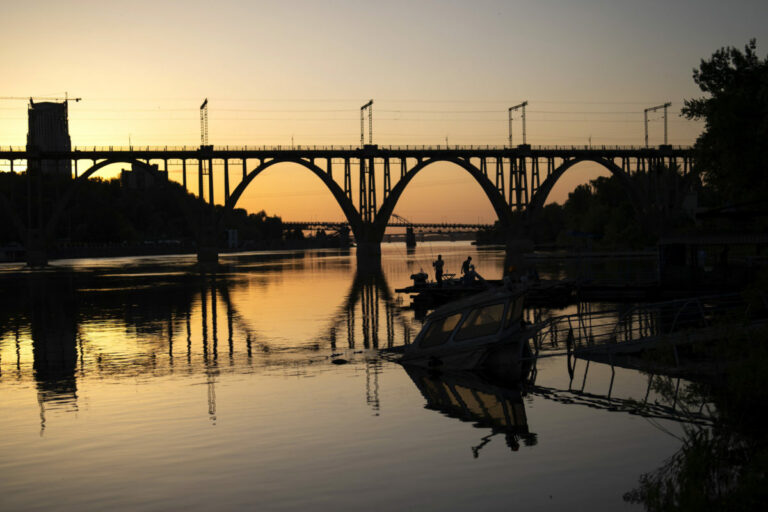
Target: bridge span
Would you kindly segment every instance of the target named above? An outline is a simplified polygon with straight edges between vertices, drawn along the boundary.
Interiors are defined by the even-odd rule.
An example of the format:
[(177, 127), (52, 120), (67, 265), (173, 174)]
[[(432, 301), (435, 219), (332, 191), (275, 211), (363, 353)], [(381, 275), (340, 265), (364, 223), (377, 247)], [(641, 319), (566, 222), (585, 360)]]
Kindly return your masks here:
[(226, 214), (234, 209), (245, 190), (259, 174), (277, 164), (290, 163), (302, 166), (320, 178), (341, 208), (356, 240), (358, 263), (380, 261), (380, 244), (398, 201), (411, 180), (424, 168), (439, 161), (451, 163), (466, 171), (485, 193), (502, 226), (511, 226), (514, 211), (533, 213), (543, 207), (556, 182), (574, 165), (588, 161), (601, 165), (624, 184), (629, 197), (638, 212), (642, 212), (643, 204), (630, 179), (632, 175), (663, 167), (676, 168), (683, 174), (691, 173), (694, 153), (690, 147), (566, 146), (381, 146), (370, 144), (359, 146), (302, 146), (242, 147), (220, 146), (181, 147), (78, 147), (63, 152), (42, 152), (19, 147), (0, 148), (0, 166), (12, 171), (29, 169), (30, 191), (40, 184), (40, 170), (45, 162), (66, 163), (71, 170), (72, 181), (45, 218), (30, 219), (26, 224), (10, 209), (8, 199), (2, 195), (0, 201), (24, 236), (30, 264), (45, 262), (45, 249), (55, 227), (70, 201), (78, 185), (109, 165), (123, 163), (145, 172), (167, 173), (170, 164), (182, 164), (181, 184), (186, 188), (194, 181), (200, 202), (214, 203), (214, 187), (223, 186), (224, 213), (202, 225), (198, 231), (199, 260), (216, 260), (218, 253), (217, 242)]

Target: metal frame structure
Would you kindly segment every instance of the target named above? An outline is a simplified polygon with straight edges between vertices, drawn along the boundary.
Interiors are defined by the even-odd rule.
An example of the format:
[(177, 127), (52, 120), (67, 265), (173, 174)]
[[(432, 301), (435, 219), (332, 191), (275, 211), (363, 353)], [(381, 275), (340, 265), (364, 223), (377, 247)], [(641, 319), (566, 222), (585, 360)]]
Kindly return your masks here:
[(668, 107), (672, 105), (669, 101), (665, 103), (657, 106), (644, 109), (645, 145), (646, 148), (649, 147), (648, 124), (648, 112), (655, 112), (663, 108), (664, 136), (664, 145), (666, 146), (668, 143), (668, 116), (667, 118), (668, 111)]
[(513, 117), (512, 112), (521, 109), (522, 113), (521, 117), (522, 121), (522, 135), (523, 145), (526, 145), (526, 119), (525, 108), (529, 101), (525, 101), (508, 109), (508, 117), (509, 139), (509, 148), (513, 147)]

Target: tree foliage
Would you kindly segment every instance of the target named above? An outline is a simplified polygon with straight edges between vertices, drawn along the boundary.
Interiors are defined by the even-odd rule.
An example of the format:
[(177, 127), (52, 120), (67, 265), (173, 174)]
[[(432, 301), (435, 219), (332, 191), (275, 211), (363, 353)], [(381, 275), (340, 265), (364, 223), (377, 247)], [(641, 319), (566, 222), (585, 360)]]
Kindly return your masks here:
[[(675, 231), (690, 224), (691, 220), (683, 208), (685, 194), (699, 185), (696, 181), (680, 174), (679, 169), (656, 166), (645, 172), (637, 172), (629, 177), (629, 183), (639, 204), (634, 204), (627, 189), (627, 182), (617, 176), (599, 177), (586, 184), (580, 185), (570, 194), (564, 205), (548, 204), (541, 210), (527, 217), (520, 212), (516, 213), (511, 235), (516, 238), (527, 238), (540, 246), (553, 245), (581, 249), (612, 250), (641, 249), (653, 245), (659, 236)], [(504, 234), (499, 225), (491, 230), (478, 233), (478, 243), (504, 243)]]
[[(172, 182), (140, 189), (123, 186), (120, 179), (105, 180), (97, 177), (79, 183), (72, 198), (55, 228), (52, 241), (56, 244), (138, 244), (171, 239), (186, 242), (193, 241), (202, 218), (212, 218), (211, 207), (186, 191), (180, 184)], [(267, 215), (264, 211), (249, 215), (245, 210), (235, 209), (226, 218), (223, 227), (237, 229), (241, 240), (280, 240), (282, 236), (282, 219)], [(0, 189), (4, 191), (5, 204), (0, 204), (0, 210), (9, 220), (13, 214), (23, 222), (28, 221), (27, 178), (26, 174), (0, 173)], [(73, 183), (68, 177), (47, 176), (40, 191), (44, 219), (51, 214), (50, 209)], [(23, 235), (12, 222), (0, 223), (0, 245), (23, 241)], [(216, 210), (221, 214), (222, 207), (217, 205)]]
[(701, 61), (699, 68), (694, 70), (692, 79), (707, 96), (686, 100), (682, 113), (688, 119), (705, 121), (705, 129), (696, 142), (697, 157), (696, 164), (706, 183), (715, 188), (725, 200), (738, 203), (765, 199), (768, 188), (768, 60), (758, 58), (756, 42), (753, 38), (742, 51), (732, 47), (724, 47), (715, 52), (710, 59)]

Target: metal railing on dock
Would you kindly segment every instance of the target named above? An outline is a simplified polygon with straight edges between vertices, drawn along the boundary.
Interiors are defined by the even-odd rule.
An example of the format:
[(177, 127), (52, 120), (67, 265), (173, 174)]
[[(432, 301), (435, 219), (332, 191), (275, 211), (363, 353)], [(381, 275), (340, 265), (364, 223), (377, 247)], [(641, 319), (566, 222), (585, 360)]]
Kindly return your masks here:
[(585, 311), (551, 318), (541, 323), (534, 339), (536, 352), (565, 350), (577, 352), (610, 347), (622, 347), (648, 345), (652, 342), (667, 341), (676, 347), (675, 334), (696, 332), (722, 325), (745, 324), (756, 319), (765, 319), (765, 298), (759, 311), (752, 307), (738, 294), (700, 297), (637, 305), (624, 309)]

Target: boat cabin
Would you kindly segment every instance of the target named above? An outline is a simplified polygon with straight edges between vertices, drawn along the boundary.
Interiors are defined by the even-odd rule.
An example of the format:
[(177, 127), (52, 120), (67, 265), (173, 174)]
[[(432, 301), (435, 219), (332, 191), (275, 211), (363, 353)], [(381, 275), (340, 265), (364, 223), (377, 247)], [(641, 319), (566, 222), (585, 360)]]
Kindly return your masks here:
[(456, 363), (459, 367), (473, 367), (482, 362), (485, 356), (484, 351), (491, 345), (513, 341), (515, 333), (521, 329), (524, 295), (522, 291), (512, 292), (505, 287), (503, 287), (447, 304), (428, 316), (422, 331), (404, 353), (403, 361), (413, 361), (423, 358), (439, 358), (443, 361)]

